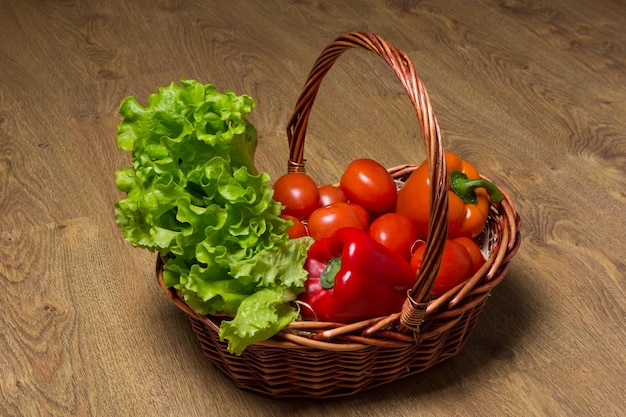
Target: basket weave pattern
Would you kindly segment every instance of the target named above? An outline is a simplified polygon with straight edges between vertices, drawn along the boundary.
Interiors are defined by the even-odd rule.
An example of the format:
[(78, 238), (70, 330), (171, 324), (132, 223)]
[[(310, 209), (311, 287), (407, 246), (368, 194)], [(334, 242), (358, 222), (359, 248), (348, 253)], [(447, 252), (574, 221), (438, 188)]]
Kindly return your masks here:
[[(505, 191), (502, 203), (492, 205), (487, 225), (479, 239), (488, 258), (486, 264), (469, 280), (436, 299), (430, 299), (430, 291), (438, 270), (447, 233), (447, 171), (439, 128), (426, 89), (417, 75), (409, 58), (377, 35), (363, 32), (353, 32), (341, 36), (327, 46), (314, 64), (288, 125), (289, 154), (288, 171), (304, 171), (304, 141), (310, 112), (321, 82), (336, 60), (347, 50), (358, 47), (375, 53), (385, 60), (401, 81), (414, 107), (420, 126), (430, 168), (431, 192), (430, 225), (422, 267), (401, 311), (389, 316), (347, 324), (310, 321), (296, 321), (269, 340), (251, 345), (239, 356), (229, 354), (226, 343), (219, 340), (220, 317), (197, 315), (182, 299), (174, 289), (165, 287), (162, 276), (163, 260), (157, 256), (156, 272), (159, 282), (170, 299), (187, 315), (207, 357), (239, 387), (272, 398), (305, 397), (323, 398), (349, 395), (419, 373), (457, 354), (464, 346), (492, 289), (504, 278), (510, 261), (520, 245), (519, 226), (521, 221)], [(412, 164), (388, 169), (400, 187), (417, 166)]]

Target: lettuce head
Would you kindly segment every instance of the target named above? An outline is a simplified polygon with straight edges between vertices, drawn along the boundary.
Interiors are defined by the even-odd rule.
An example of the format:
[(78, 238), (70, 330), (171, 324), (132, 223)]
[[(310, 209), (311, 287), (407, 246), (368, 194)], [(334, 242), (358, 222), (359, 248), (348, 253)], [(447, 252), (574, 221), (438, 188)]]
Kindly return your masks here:
[(295, 312), (289, 304), (290, 296), (302, 291), (307, 276), (303, 266), (311, 238), (288, 239), (286, 231), (291, 223), (280, 218), (282, 206), (272, 199), (269, 174), (258, 171), (253, 162), (258, 140), (256, 130), (247, 117), (256, 104), (249, 95), (238, 96), (230, 90), (220, 94), (214, 85), (183, 79), (180, 85), (173, 83), (151, 95), (145, 108), (132, 96), (123, 100), (119, 111), (123, 119), (117, 127), (117, 146), (131, 154), (132, 166), (122, 168), (116, 172), (116, 186), (127, 196), (115, 202), (115, 218), (124, 238), (134, 246), (160, 252), (167, 260), (164, 266), (164, 278), (167, 285), (180, 291), (186, 302), (200, 314), (228, 313), (234, 320), (222, 322), (221, 337), (229, 340), (229, 350), (240, 355), (250, 343), (271, 337), (295, 318)]

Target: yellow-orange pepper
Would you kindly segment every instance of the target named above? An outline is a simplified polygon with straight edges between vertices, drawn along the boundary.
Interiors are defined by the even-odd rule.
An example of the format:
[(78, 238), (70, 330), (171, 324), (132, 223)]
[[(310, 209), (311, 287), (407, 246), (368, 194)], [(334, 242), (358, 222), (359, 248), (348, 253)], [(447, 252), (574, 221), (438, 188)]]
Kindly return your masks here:
[[(490, 201), (497, 202), (502, 201), (502, 194), (494, 184), (481, 178), (475, 167), (452, 152), (446, 151), (445, 155), (448, 172), (450, 177), (448, 199), (448, 238), (478, 236), (484, 228), (488, 217)], [(410, 176), (398, 193), (396, 211), (408, 217), (415, 225), (421, 238), (425, 240), (428, 229), (430, 207), (429, 194), (430, 180), (428, 176), (428, 165), (425, 161)]]

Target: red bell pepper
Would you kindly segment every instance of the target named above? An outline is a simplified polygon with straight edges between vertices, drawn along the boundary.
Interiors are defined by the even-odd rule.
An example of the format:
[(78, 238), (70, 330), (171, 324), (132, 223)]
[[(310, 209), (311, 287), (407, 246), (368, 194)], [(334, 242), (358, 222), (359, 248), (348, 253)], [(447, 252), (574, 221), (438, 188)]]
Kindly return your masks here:
[(305, 286), (306, 290), (300, 297), (310, 308), (301, 308), (303, 318), (334, 322), (349, 323), (376, 317), (385, 316), (400, 311), (408, 290), (414, 284), (415, 276), (408, 261), (376, 241), (365, 232), (357, 228), (348, 228), (338, 229), (329, 237), (315, 241), (309, 250), (304, 267), (309, 273)]

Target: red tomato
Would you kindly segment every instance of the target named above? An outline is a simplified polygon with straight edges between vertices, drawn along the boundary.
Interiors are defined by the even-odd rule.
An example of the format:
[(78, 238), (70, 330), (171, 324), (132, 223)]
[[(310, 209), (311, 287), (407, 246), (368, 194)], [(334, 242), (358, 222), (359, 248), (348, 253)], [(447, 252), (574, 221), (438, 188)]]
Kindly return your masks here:
[(278, 178), (273, 186), (274, 192), (273, 199), (281, 203), (285, 206), (282, 213), (293, 216), (299, 219), (305, 219), (318, 207), (319, 201), (319, 193), (317, 185), (311, 177), (304, 173), (287, 173)]
[(370, 214), (363, 207), (358, 204), (351, 202), (347, 203), (350, 205), (359, 217), (363, 225), (364, 230), (367, 230), (369, 226), (370, 222)]
[(311, 214), (308, 220), (308, 226), (309, 234), (313, 239), (318, 240), (329, 236), (335, 231), (344, 227), (355, 227), (364, 230), (362, 222), (355, 210), (348, 203), (335, 203), (330, 205), (318, 208)]
[(390, 173), (379, 163), (371, 159), (358, 159), (351, 162), (343, 174), (340, 181), (340, 186), (349, 201), (355, 202), (363, 207), (371, 213), (382, 213), (387, 211), (393, 207), (396, 201), (397, 192), (395, 183)]
[(408, 260), (411, 258), (411, 251), (414, 244), (418, 237), (416, 228), (408, 218), (398, 213), (386, 213), (374, 220), (369, 227), (369, 234), (372, 238)]
[(320, 199), (319, 206), (322, 207), (338, 202), (346, 202), (347, 200), (343, 192), (339, 187), (332, 185), (323, 185), (319, 187), (319, 191)]
[(280, 217), (286, 220), (289, 220), (293, 222), (293, 225), (289, 227), (286, 231), (290, 239), (293, 239), (309, 235), (305, 225), (302, 222), (302, 221), (293, 216), (284, 214), (280, 216)]
[(468, 251), (472, 259), (472, 266), (471, 275), (473, 275), (484, 265), (486, 261), (480, 249), (476, 243), (471, 239), (467, 237), (460, 237), (452, 240), (462, 244)]
[[(431, 291), (431, 295), (436, 296), (441, 295), (466, 280), (471, 276), (472, 264), (472, 258), (464, 245), (453, 240), (446, 240), (440, 267)], [(422, 244), (415, 252), (412, 257), (410, 263), (416, 274), (421, 266), (426, 246)]]

